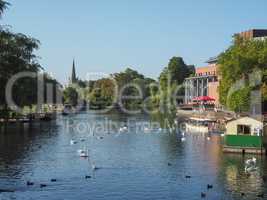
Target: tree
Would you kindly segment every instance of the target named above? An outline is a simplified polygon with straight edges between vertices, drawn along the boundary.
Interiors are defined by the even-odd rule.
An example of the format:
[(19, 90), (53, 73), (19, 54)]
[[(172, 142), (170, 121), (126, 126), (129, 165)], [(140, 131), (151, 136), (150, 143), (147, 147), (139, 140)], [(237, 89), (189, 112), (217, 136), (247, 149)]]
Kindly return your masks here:
[[(0, 105), (6, 105), (5, 98), (5, 87), (9, 79), (14, 75), (20, 72), (33, 72), (37, 74), (41, 66), (37, 61), (37, 57), (34, 53), (35, 50), (39, 48), (39, 41), (33, 38), (28, 37), (22, 34), (17, 34), (13, 33), (8, 30), (1, 30), (0, 33), (0, 88)], [(22, 78), (16, 82), (13, 88), (13, 94), (16, 94), (15, 99), (16, 103), (21, 106), (36, 103), (37, 90), (36, 87), (37, 83), (37, 79), (29, 78)]]
[(7, 8), (10, 4), (8, 2), (1, 0), (0, 1), (0, 19), (5, 9), (7, 9)]
[(79, 97), (78, 93), (75, 88), (71, 87), (67, 87), (63, 92), (64, 103), (67, 104), (71, 104), (69, 105), (76, 106), (78, 103), (78, 95)]
[[(162, 105), (167, 104), (173, 104), (177, 102), (177, 99), (173, 99), (174, 93), (175, 93), (180, 96), (184, 94), (184, 92), (185, 88), (182, 86), (184, 82), (185, 78), (186, 78), (195, 73), (195, 67), (192, 65), (186, 65), (184, 61), (181, 57), (172, 57), (169, 62), (167, 67), (165, 67), (161, 73), (159, 78), (160, 88), (159, 94), (155, 97), (155, 102), (159, 103), (159, 98)], [(181, 99), (179, 99), (179, 102), (181, 102)]]
[(115, 86), (113, 81), (109, 78), (103, 78), (96, 81), (95, 82), (92, 90), (89, 97), (90, 104), (92, 107), (96, 107), (100, 109), (103, 108), (105, 108), (112, 105), (113, 102), (115, 97)]
[[(266, 69), (267, 63), (267, 39), (263, 40), (249, 40), (236, 36), (233, 41), (232, 45), (223, 53), (219, 57), (218, 65), (219, 67), (219, 73), (221, 77), (219, 89), (220, 101), (221, 104), (227, 106), (231, 109), (236, 110), (238, 107), (240, 111), (244, 111), (248, 110), (249, 103), (246, 98), (243, 98), (245, 94), (249, 91), (261, 89), (264, 99), (266, 99), (266, 85), (263, 80), (263, 84), (252, 86), (254, 87), (249, 87), (249, 77), (253, 72), (258, 71), (262, 71), (264, 75)], [(232, 93), (228, 99), (230, 88), (239, 80), (243, 80), (244, 83), (243, 88), (241, 88), (233, 94)]]
[[(186, 65), (184, 61), (181, 57), (172, 57), (169, 62), (167, 67), (165, 68), (164, 69), (160, 75), (159, 79), (161, 87), (165, 90), (168, 86), (168, 84), (173, 85), (180, 85), (184, 83), (185, 78), (189, 77), (190, 75), (195, 73), (195, 67), (192, 65)], [(169, 80), (169, 84), (168, 82)]]

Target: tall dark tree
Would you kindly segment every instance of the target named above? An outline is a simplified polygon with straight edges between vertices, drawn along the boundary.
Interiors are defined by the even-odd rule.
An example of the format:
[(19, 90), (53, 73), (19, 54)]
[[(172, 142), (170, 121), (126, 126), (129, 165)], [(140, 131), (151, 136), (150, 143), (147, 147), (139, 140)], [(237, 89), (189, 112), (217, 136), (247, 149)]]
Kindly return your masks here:
[(182, 57), (172, 57), (169, 62), (167, 67), (162, 71), (159, 78), (162, 89), (165, 90), (168, 85), (169, 84), (171, 84), (168, 86), (176, 85), (180, 85), (184, 83), (185, 78), (189, 77), (190, 75), (195, 73), (195, 67), (192, 65), (186, 65)]
[(8, 2), (1, 0), (0, 1), (0, 17), (1, 17), (4, 11), (10, 4)]
[[(5, 28), (1, 27), (0, 30), (0, 109), (4, 109), (3, 113), (8, 110), (5, 95), (5, 90), (8, 80), (16, 74), (20, 72), (33, 72), (37, 74), (41, 67), (38, 62), (38, 58), (34, 52), (39, 48), (40, 42), (37, 40), (20, 33), (19, 34), (11, 32), (11, 31)], [(21, 78), (15, 83), (11, 92), (15, 101), (17, 105), (22, 106), (36, 104), (37, 98), (37, 78), (31, 78)], [(3, 12), (9, 5), (6, 1), (0, 0), (0, 16), (2, 16)]]

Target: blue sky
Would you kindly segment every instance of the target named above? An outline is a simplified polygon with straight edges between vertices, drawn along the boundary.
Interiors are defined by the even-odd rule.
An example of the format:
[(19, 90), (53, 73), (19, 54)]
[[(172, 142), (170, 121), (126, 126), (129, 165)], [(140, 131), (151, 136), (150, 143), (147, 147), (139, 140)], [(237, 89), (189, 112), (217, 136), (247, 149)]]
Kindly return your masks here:
[(12, 6), (6, 13), (1, 23), (12, 25), (12, 30), (32, 36), (40, 40), (42, 44), (37, 53), (41, 58), (40, 62), (46, 70), (51, 73), (61, 82), (65, 83), (70, 75), (73, 56), (76, 60), (76, 65), (78, 77), (85, 78), (86, 72), (97, 72), (112, 73), (121, 71), (128, 66), (152, 78), (157, 78), (172, 56), (182, 56), (186, 63), (201, 66), (205, 65), (204, 61), (227, 48), (232, 40), (231, 36), (235, 33), (253, 28), (267, 28), (267, 0), (250, 1), (238, 0), (205, 0), (201, 1), (195, 0), (89, 0), (70, 1), (66, 0), (10, 0)]

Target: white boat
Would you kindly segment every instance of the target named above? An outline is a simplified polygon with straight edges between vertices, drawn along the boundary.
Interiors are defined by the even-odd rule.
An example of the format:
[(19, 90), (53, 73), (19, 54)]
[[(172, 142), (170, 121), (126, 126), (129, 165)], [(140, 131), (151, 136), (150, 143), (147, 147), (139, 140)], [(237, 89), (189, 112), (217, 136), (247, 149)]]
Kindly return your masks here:
[(185, 123), (186, 127), (186, 132), (188, 132), (195, 133), (193, 132), (200, 133), (208, 133), (210, 131), (209, 128), (210, 124), (214, 123), (216, 121), (211, 119), (206, 118), (202, 118), (192, 117), (188, 120), (189, 121)]

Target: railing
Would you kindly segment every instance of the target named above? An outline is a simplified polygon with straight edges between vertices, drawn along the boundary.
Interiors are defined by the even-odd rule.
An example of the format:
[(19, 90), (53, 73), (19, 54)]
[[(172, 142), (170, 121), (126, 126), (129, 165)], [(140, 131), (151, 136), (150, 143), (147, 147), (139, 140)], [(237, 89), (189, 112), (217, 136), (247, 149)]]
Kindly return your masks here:
[(240, 147), (257, 148), (261, 148), (263, 145), (263, 138), (260, 136), (241, 135), (228, 135), (226, 136), (225, 137), (225, 141), (224, 141), (226, 146), (233, 147)]

